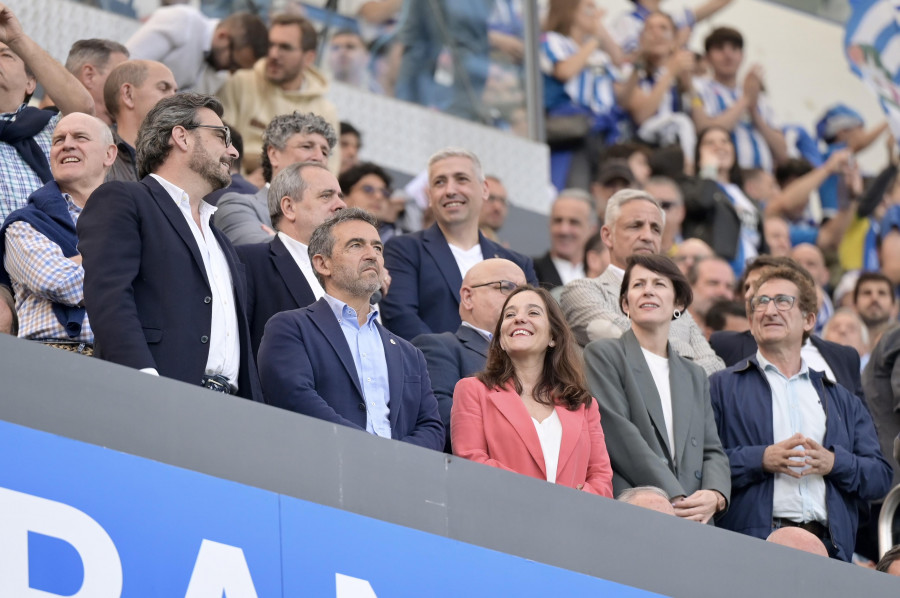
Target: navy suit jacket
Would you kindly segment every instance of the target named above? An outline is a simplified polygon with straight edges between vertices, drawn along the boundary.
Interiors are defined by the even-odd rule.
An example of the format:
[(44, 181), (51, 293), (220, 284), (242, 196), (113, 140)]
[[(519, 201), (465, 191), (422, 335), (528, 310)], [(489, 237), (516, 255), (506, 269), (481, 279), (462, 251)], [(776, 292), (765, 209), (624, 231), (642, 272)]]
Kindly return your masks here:
[[(828, 365), (834, 373), (837, 383), (844, 387), (865, 402), (865, 398), (861, 380), (859, 354), (851, 347), (824, 340), (816, 336), (810, 336), (810, 342), (817, 348)], [(725, 362), (726, 367), (730, 367), (750, 357), (755, 356), (758, 346), (750, 332), (716, 331), (710, 337), (710, 345), (715, 352)]]
[[(462, 276), (448, 244), (440, 228), (436, 224), (426, 230), (391, 238), (385, 245), (385, 268), (389, 270), (392, 279), (389, 291), (380, 302), (382, 321), (386, 327), (401, 337), (410, 340), (421, 334), (455, 331), (461, 323), (459, 315), (459, 290), (462, 284)], [(537, 280), (531, 259), (494, 243), (479, 232), (480, 243), (484, 259), (503, 258), (512, 261), (521, 267), (529, 283), (537, 285)]]
[(257, 356), (265, 326), (271, 316), (282, 311), (305, 307), (315, 302), (316, 298), (300, 268), (282, 241), (276, 236), (270, 242), (235, 246), (235, 250), (247, 269), (248, 289), (247, 311), (253, 352)]
[(543, 256), (534, 260), (534, 266), (538, 281), (543, 288), (551, 289), (562, 285), (563, 283), (549, 252)]
[(444, 426), (446, 439), (444, 450), (448, 453), (452, 452), (450, 437), (450, 416), (454, 389), (458, 381), (484, 369), (488, 352), (489, 342), (482, 334), (469, 326), (461, 325), (455, 333), (446, 332), (442, 333), (419, 335), (411, 343), (421, 350), (425, 357), (440, 416)]
[[(276, 314), (268, 322), (259, 352), (262, 388), (269, 403), (302, 414), (365, 431), (366, 427), (366, 405), (353, 357), (342, 330), (327, 301), (323, 298), (308, 307)], [(378, 325), (382, 339), (388, 371), (389, 393), (389, 416), (392, 438), (440, 451), (444, 446), (444, 429), (440, 420), (424, 357), (416, 348)]]
[[(161, 375), (195, 385), (200, 385), (208, 356), (212, 313), (212, 293), (197, 243), (181, 211), (163, 187), (149, 175), (140, 182), (108, 181), (95, 190), (78, 220), (77, 229), (84, 268), (84, 299), (95, 337), (95, 356), (136, 369), (155, 368)], [(227, 238), (211, 224), (211, 229), (227, 260), (231, 271), (240, 338), (239, 396), (258, 401), (262, 399), (246, 316), (246, 280), (244, 268)]]

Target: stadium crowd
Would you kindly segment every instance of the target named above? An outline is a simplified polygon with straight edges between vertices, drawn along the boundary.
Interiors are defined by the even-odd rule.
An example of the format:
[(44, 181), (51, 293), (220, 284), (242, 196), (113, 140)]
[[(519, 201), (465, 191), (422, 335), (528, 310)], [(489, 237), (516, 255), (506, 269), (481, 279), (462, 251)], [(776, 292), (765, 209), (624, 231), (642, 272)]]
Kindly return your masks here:
[[(640, 0), (608, 30), (595, 0), (549, 0), (540, 50), (554, 179), (560, 189), (549, 210), (550, 250), (534, 259), (515, 251), (516, 240), (502, 234), (509, 201), (502, 180), (484, 173), (476, 148), (443, 148), (428, 159), (422, 219), (392, 192), (392, 176), (382, 166), (356, 158), (363, 135), (326, 98), (329, 78), (514, 129), (517, 115), (484, 108), (505, 73), (521, 78), (522, 10), (519, 1), (445, 2), (441, 19), (418, 3), (385, 0), (354, 3), (359, 29), (332, 31), (325, 74), (314, 65), (320, 34), (306, 17), (289, 11), (262, 18), (242, 11), (212, 20), (188, 5), (163, 6), (127, 41), (80, 39), (62, 65), (34, 42), (8, 7), (0, 8), (0, 332), (252, 400), (688, 519), (849, 561), (879, 561), (874, 528), (882, 499), (900, 479), (900, 359), (900, 188), (895, 151), (879, 176), (864, 182), (852, 156), (883, 136), (884, 124), (868, 129), (854, 109), (840, 104), (821, 116), (814, 137), (798, 127), (780, 127), (767, 102), (761, 68), (742, 68), (744, 38), (735, 28), (717, 27), (706, 37), (702, 57), (684, 49), (693, 25), (729, 4), (716, 0), (669, 15), (653, 0)], [(897, 575), (897, 546), (877, 568)], [(46, 96), (31, 100), (39, 82)]]

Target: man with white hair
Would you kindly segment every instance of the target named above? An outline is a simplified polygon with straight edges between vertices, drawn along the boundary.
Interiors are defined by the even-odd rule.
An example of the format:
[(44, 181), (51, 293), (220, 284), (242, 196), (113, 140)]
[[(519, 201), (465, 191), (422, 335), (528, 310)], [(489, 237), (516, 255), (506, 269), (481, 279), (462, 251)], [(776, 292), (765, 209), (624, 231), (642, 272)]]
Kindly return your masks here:
[[(619, 295), (627, 258), (634, 253), (659, 254), (665, 219), (664, 212), (657, 201), (643, 190), (625, 189), (613, 194), (607, 206), (605, 222), (601, 230), (601, 236), (610, 253), (610, 263), (605, 272), (597, 278), (576, 280), (566, 285), (560, 298), (560, 304), (578, 342), (583, 346), (589, 342), (601, 338), (617, 338), (630, 328), (630, 321), (619, 306)], [(672, 348), (685, 358), (693, 360), (710, 374), (724, 368), (723, 362), (713, 352), (699, 327), (689, 313), (684, 313), (681, 317), (673, 321), (669, 333), (669, 341)]]
[(550, 221), (550, 249), (545, 255), (533, 261), (539, 282), (546, 288), (558, 287), (585, 276), (583, 259), (587, 240), (594, 231), (596, 219), (592, 197), (586, 191), (579, 189), (566, 189), (559, 193), (551, 206)]

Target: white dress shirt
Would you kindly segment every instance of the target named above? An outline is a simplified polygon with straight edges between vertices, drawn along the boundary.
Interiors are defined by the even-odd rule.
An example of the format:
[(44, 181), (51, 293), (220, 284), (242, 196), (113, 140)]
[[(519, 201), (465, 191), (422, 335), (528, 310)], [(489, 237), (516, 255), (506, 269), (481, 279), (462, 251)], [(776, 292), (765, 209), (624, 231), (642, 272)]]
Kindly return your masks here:
[(308, 246), (290, 237), (282, 232), (278, 232), (277, 234), (300, 269), (315, 296), (316, 300), (320, 299), (325, 295), (325, 291), (317, 279), (308, 254)]
[(554, 408), (549, 416), (541, 422), (532, 417), (532, 421), (535, 426), (544, 458), (548, 482), (555, 483), (558, 469), (558, 464), (562, 434), (562, 425), (555, 408)]
[(559, 275), (563, 285), (567, 284), (574, 280), (584, 278), (585, 276), (583, 263), (573, 263), (568, 260), (551, 256), (551, 260)]

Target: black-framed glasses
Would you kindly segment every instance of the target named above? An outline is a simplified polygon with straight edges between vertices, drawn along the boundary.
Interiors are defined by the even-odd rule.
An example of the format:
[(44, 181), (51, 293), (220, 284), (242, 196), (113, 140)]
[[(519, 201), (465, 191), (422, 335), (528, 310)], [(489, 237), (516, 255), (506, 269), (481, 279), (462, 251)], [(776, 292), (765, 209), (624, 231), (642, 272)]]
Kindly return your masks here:
[(189, 125), (184, 125), (185, 130), (186, 129), (206, 128), (223, 132), (222, 140), (224, 143), (226, 148), (231, 147), (232, 143), (230, 128), (224, 125), (220, 126), (199, 124), (191, 124)]
[(779, 294), (772, 297), (764, 295), (753, 297), (750, 302), (751, 311), (755, 311), (760, 310), (765, 311), (769, 303), (773, 303), (778, 311), (789, 311), (794, 305), (796, 297), (784, 294)]
[(519, 286), (517, 283), (511, 281), (505, 280), (501, 280), (499, 281), (494, 281), (483, 283), (476, 285), (472, 285), (471, 289), (472, 288), (477, 288), (487, 286), (498, 285), (496, 288), (504, 295), (509, 295), (513, 290)]

